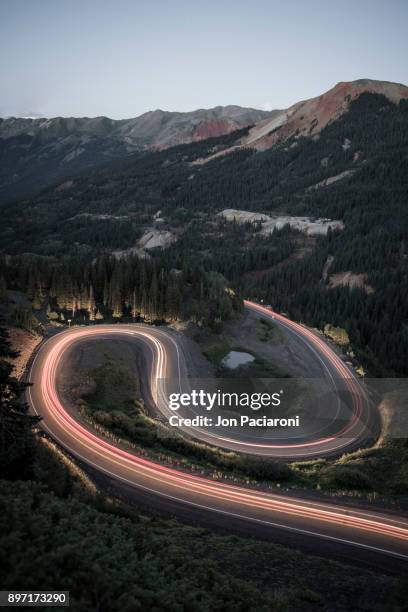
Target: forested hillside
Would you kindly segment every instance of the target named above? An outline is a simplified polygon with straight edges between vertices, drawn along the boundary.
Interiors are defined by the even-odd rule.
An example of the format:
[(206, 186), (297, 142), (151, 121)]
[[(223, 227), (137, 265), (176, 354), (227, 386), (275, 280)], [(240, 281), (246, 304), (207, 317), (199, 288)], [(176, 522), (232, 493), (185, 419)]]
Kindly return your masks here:
[[(78, 179), (73, 184), (48, 191), (36, 198), (3, 208), (1, 237), (3, 253), (14, 256), (33, 252), (44, 257), (50, 267), (63, 260), (70, 270), (75, 269), (73, 284), (90, 289), (90, 270), (112, 252), (140, 249), (149, 230), (169, 239), (165, 247), (143, 251), (160, 284), (161, 268), (175, 284), (178, 270), (200, 270), (199, 274), (221, 274), (244, 296), (263, 300), (296, 318), (321, 328), (327, 323), (345, 328), (360, 359), (376, 374), (407, 374), (408, 360), (408, 208), (408, 102), (403, 100), (397, 106), (383, 96), (365, 93), (351, 103), (349, 111), (314, 137), (295, 137), (264, 152), (242, 149), (205, 161), (209, 157), (236, 142), (237, 134), (181, 146), (147, 155), (121, 168)], [(266, 236), (261, 224), (230, 223), (216, 214), (227, 208), (266, 213), (329, 218), (342, 221), (345, 229), (323, 235), (309, 235), (287, 227)], [(127, 286), (126, 279), (121, 289), (123, 313), (131, 309), (133, 288), (143, 300), (143, 287)], [(200, 283), (190, 283), (195, 299), (211, 302), (211, 290), (202, 291)], [(91, 283), (99, 302), (114, 311), (112, 299)], [(19, 266), (18, 260), (7, 258), (7, 266)], [(148, 272), (149, 284), (153, 281), (154, 273)], [(56, 289), (51, 289), (52, 300), (56, 299)], [(53, 286), (48, 275), (47, 288)]]
[[(169, 268), (165, 260), (157, 258), (152, 261), (131, 256), (120, 260), (106, 256), (89, 263), (83, 258), (71, 258), (61, 261), (51, 258), (19, 256), (8, 261), (3, 260), (3, 301), (8, 301), (5, 288), (23, 290), (31, 301), (34, 310), (45, 309), (48, 319), (64, 323), (68, 320), (75, 322), (101, 322), (107, 319), (154, 322), (174, 321), (178, 319), (189, 320), (217, 331), (222, 326), (222, 321), (231, 317), (240, 310), (241, 304), (232, 290), (227, 287), (223, 276), (214, 272), (206, 272), (197, 266), (185, 266), (179, 270)], [(22, 305), (9, 313), (14, 322), (21, 323), (30, 329), (31, 310)]]

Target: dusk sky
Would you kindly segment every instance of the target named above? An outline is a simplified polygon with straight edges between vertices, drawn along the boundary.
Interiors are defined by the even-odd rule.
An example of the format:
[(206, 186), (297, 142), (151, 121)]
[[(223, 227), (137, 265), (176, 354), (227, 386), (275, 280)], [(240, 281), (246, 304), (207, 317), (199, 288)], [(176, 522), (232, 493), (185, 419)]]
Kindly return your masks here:
[(294, 1), (289, 3), (270, 0), (208, 0), (204, 2), (172, 0), (128, 1), (80, 0), (0, 0), (0, 115), (85, 116), (105, 115), (115, 118), (133, 117), (152, 109), (185, 111), (229, 104), (262, 108), (284, 108), (299, 100), (319, 95), (340, 81), (368, 78), (408, 83), (408, 39), (406, 32), (408, 21), (408, 2), (401, 0)]

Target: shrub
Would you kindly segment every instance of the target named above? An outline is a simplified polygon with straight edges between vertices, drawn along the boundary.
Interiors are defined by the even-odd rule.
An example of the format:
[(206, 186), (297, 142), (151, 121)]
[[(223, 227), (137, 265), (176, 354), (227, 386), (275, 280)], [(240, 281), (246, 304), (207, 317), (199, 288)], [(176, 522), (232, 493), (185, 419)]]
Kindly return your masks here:
[(324, 475), (322, 479), (322, 484), (325, 488), (332, 489), (341, 488), (339, 489), (368, 490), (373, 490), (373, 485), (369, 476), (359, 469), (355, 467), (340, 466), (336, 466)]

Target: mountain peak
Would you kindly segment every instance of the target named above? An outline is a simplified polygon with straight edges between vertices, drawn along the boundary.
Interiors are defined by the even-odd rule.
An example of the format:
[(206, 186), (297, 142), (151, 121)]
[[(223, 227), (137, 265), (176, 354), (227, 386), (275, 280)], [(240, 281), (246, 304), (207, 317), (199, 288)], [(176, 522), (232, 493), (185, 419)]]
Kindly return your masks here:
[(389, 86), (389, 85), (393, 86), (406, 87), (406, 86), (400, 83), (375, 79), (365, 78), (360, 78), (362, 79), (357, 79), (353, 81), (341, 81), (337, 83), (336, 88), (338, 85), (361, 86), (374, 86), (372, 87), (381, 86)]
[(366, 78), (356, 80), (347, 82), (347, 81), (337, 83), (333, 89), (328, 91), (325, 95), (336, 92), (348, 90), (353, 93), (353, 97), (356, 97), (362, 93), (366, 92), (383, 94), (393, 102), (396, 103), (402, 98), (408, 97), (408, 87), (403, 84)]
[(318, 134), (328, 123), (337, 119), (348, 109), (350, 102), (357, 98), (363, 93), (375, 93), (384, 95), (392, 102), (396, 104), (403, 98), (408, 99), (408, 87), (398, 83), (369, 79), (360, 79), (353, 81), (337, 83), (334, 87), (317, 97), (299, 102), (290, 107), (275, 114), (272, 118), (261, 122), (254, 127), (243, 141), (243, 145), (249, 145), (260, 150), (268, 149), (276, 143), (296, 135), (311, 136)]

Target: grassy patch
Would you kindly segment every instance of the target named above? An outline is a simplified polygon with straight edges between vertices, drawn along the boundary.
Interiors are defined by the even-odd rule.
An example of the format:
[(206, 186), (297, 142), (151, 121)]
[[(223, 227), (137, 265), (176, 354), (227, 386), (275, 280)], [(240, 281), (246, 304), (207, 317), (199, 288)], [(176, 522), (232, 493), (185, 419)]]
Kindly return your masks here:
[(257, 322), (257, 336), (260, 341), (265, 342), (271, 342), (278, 343), (282, 342), (282, 335), (277, 327), (270, 319), (260, 318)]
[(141, 401), (136, 395), (138, 388), (134, 377), (126, 366), (114, 362), (105, 356), (105, 360), (102, 365), (91, 370), (88, 375), (92, 382), (92, 389), (86, 397), (87, 402), (93, 410), (111, 411), (120, 408), (121, 411), (127, 414), (133, 414), (140, 409)]
[[(286, 378), (290, 376), (278, 367), (247, 348), (240, 346), (231, 345), (223, 336), (219, 338), (203, 344), (202, 351), (205, 357), (213, 364), (216, 369), (216, 375), (221, 378), (237, 377), (256, 378)], [(250, 354), (254, 357), (254, 361), (235, 368), (230, 368), (223, 366), (223, 361), (230, 351), (244, 352)]]
[(82, 472), (70, 458), (51, 441), (47, 437), (42, 435), (38, 435), (34, 449), (34, 454), (31, 466), (32, 472), (32, 479), (41, 484), (41, 486), (46, 487), (56, 495), (60, 497), (76, 497), (84, 501), (89, 501), (93, 495), (86, 479), (82, 477)]
[(206, 358), (217, 368), (221, 366), (222, 361), (225, 357), (232, 349), (228, 342), (222, 336), (220, 338), (205, 345), (203, 349), (203, 353)]
[(241, 366), (233, 371), (239, 376), (246, 376), (250, 378), (289, 378), (289, 375), (271, 362), (259, 356), (255, 356), (255, 360), (247, 365)]
[(322, 460), (292, 463), (291, 466), (295, 473), (295, 480), (306, 486), (330, 491), (335, 493), (356, 492), (363, 494), (375, 494), (386, 497), (397, 497), (401, 500), (408, 499), (408, 442), (404, 440), (385, 441), (382, 445), (346, 454), (336, 460)]

